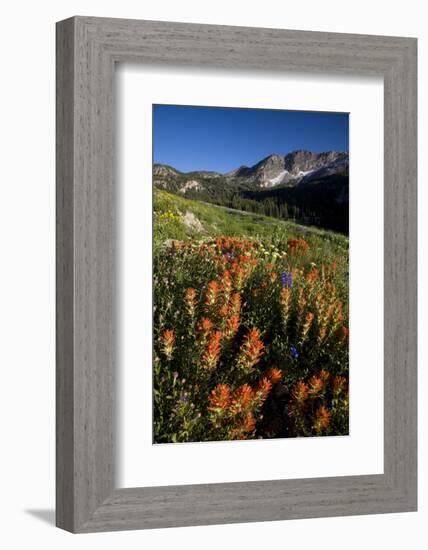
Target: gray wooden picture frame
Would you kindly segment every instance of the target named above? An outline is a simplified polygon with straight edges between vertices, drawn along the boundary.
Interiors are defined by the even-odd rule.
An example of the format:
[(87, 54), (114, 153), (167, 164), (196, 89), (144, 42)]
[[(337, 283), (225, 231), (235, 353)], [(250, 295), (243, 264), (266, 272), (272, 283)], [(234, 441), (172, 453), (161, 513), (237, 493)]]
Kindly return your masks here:
[[(74, 17), (57, 23), (57, 371), (56, 526), (74, 532), (87, 532), (348, 515), (413, 511), (417, 509), (417, 344), (416, 285), (417, 251), (416, 231), (417, 157), (417, 41), (411, 38), (343, 34), (81, 17)], [(259, 71), (335, 72), (341, 74), (381, 75), (384, 83), (384, 473), (377, 475), (117, 489), (114, 485), (115, 452), (114, 413), (115, 377), (114, 321), (115, 269), (114, 96), (114, 71), (116, 62), (130, 62)]]

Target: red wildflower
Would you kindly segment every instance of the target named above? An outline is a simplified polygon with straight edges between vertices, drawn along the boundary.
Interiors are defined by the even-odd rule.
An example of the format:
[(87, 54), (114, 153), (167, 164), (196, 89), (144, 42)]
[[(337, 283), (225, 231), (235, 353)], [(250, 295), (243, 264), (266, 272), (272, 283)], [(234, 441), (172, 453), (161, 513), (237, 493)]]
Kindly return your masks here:
[(248, 433), (254, 431), (256, 426), (254, 417), (252, 413), (253, 412), (248, 412), (245, 418), (244, 429), (244, 431)]
[(227, 300), (232, 290), (232, 281), (230, 272), (226, 269), (222, 274), (220, 280), (220, 284), (222, 292), (226, 299)]
[(196, 303), (196, 290), (193, 288), (187, 288), (185, 292), (185, 302), (187, 311), (191, 317), (193, 317), (195, 313)]
[(268, 378), (264, 376), (259, 382), (257, 389), (257, 396), (259, 401), (259, 405), (265, 401), (268, 395), (272, 388), (272, 382)]
[(214, 280), (209, 282), (207, 288), (205, 298), (205, 302), (206, 306), (210, 307), (216, 304), (220, 288), (219, 283)]
[(247, 384), (242, 384), (244, 385), (238, 387), (233, 393), (232, 400), (232, 409), (235, 415), (236, 414), (241, 411), (246, 409), (252, 404), (254, 397), (253, 391), (251, 387)]
[(238, 366), (247, 371), (251, 371), (260, 359), (263, 353), (264, 345), (260, 338), (260, 331), (254, 327), (247, 333), (241, 346), (237, 361)]
[(239, 315), (241, 308), (241, 297), (239, 293), (236, 292), (232, 294), (229, 304), (230, 309), (230, 313), (233, 315)]
[(165, 330), (160, 339), (161, 350), (169, 361), (171, 359), (173, 354), (175, 342), (175, 334), (173, 330)]
[(313, 267), (312, 267), (308, 274), (306, 275), (306, 279), (307, 281), (312, 283), (319, 279), (319, 271), (317, 268)]
[(203, 367), (209, 370), (212, 370), (216, 368), (220, 353), (221, 349), (221, 341), (223, 334), (219, 331), (215, 331), (211, 336), (202, 357), (202, 363)]
[(307, 399), (308, 397), (308, 388), (305, 382), (301, 381), (298, 381), (294, 386), (291, 392), (291, 397), (293, 402), (299, 405), (303, 405)]
[(323, 431), (327, 430), (330, 424), (331, 413), (323, 404), (315, 411), (314, 429), (317, 434), (319, 434)]
[(301, 420), (303, 414), (305, 414), (307, 408), (308, 392), (308, 387), (306, 383), (302, 381), (298, 381), (293, 387), (291, 391), (291, 398), (289, 404), (289, 408), (288, 413), (290, 417), (294, 417), (299, 423), (299, 417)]
[(314, 375), (309, 379), (308, 386), (308, 394), (312, 397), (316, 397), (320, 395), (325, 390), (327, 382), (329, 377), (329, 373), (327, 371), (321, 370), (318, 374)]
[(241, 290), (244, 285), (246, 278), (247, 274), (245, 269), (235, 261), (232, 266), (231, 268), (231, 272), (233, 276), (233, 279), (234, 285), (237, 290)]
[(211, 320), (205, 317), (203, 317), (200, 321), (198, 325), (198, 327), (199, 331), (206, 335), (211, 332), (212, 328), (213, 328), (213, 324)]
[(229, 386), (225, 384), (218, 384), (211, 392), (208, 398), (209, 405), (208, 406), (208, 410), (218, 413), (224, 412), (225, 408), (226, 410), (230, 404), (231, 398), (231, 394)]
[(226, 322), (225, 333), (226, 338), (230, 339), (231, 338), (237, 333), (238, 329), (239, 329), (240, 319), (239, 315), (233, 315), (228, 318)]
[(281, 289), (280, 294), (280, 302), (281, 308), (282, 318), (284, 325), (286, 324), (288, 319), (290, 310), (291, 302), (292, 292), (291, 288), (287, 287)]
[(218, 309), (218, 313), (219, 317), (224, 318), (226, 318), (228, 314), (229, 310), (228, 305), (226, 304), (222, 304)]
[(305, 317), (305, 320), (302, 329), (302, 340), (305, 340), (307, 336), (311, 326), (314, 318), (314, 314), (312, 312), (308, 312)]
[(272, 384), (275, 384), (281, 381), (283, 375), (281, 370), (277, 368), (273, 367), (266, 372), (266, 377), (270, 380)]
[(273, 283), (276, 281), (278, 276), (276, 272), (271, 272), (270, 275), (270, 282)]
[(335, 397), (338, 397), (346, 388), (347, 383), (347, 379), (343, 376), (334, 376), (333, 383), (333, 393)]
[(296, 252), (300, 251), (305, 252), (310, 249), (309, 245), (305, 239), (301, 238), (296, 238), (298, 239), (289, 239), (288, 242), (288, 248), (289, 252)]
[(250, 410), (243, 419), (240, 419), (239, 423), (229, 430), (229, 437), (232, 439), (238, 439), (243, 440), (247, 439), (247, 435), (255, 430), (256, 424), (253, 413)]

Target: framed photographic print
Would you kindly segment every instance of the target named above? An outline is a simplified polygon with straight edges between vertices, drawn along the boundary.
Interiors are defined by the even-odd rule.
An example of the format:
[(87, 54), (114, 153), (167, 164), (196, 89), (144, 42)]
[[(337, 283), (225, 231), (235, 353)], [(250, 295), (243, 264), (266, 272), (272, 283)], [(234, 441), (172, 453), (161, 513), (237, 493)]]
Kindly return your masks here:
[(416, 39), (76, 17), (57, 23), (57, 526), (73, 532), (84, 532), (406, 511), (417, 509), (416, 412)]

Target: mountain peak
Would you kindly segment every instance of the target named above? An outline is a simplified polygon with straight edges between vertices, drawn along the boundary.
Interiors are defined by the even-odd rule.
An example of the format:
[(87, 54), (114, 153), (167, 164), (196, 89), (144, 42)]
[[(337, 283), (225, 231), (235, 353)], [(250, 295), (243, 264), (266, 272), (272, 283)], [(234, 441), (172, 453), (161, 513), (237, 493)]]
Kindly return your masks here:
[(274, 153), (266, 157), (251, 167), (242, 167), (226, 175), (228, 177), (246, 179), (250, 182), (255, 182), (261, 187), (270, 187), (284, 183), (292, 185), (296, 185), (301, 181), (332, 174), (344, 169), (348, 164), (348, 153), (333, 151), (318, 153), (303, 149), (298, 149), (290, 152), (285, 156)]
[(277, 153), (273, 153), (269, 155), (263, 160), (267, 161), (265, 160), (279, 161), (283, 160), (284, 156)]

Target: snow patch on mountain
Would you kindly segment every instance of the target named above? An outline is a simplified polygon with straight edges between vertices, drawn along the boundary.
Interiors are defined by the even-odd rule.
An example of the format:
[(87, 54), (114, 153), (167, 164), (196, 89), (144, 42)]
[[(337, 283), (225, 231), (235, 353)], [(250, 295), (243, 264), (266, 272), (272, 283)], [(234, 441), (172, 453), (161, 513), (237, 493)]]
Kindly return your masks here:
[(261, 186), (265, 187), (269, 187), (274, 186), (280, 184), (289, 173), (287, 170), (283, 170), (275, 177), (268, 180), (264, 182)]
[(311, 174), (316, 171), (314, 170), (310, 170), (304, 171), (300, 170), (296, 177), (300, 178), (305, 177), (310, 174)]
[(266, 180), (260, 183), (260, 187), (265, 188), (269, 188), (283, 183), (287, 183), (291, 182), (295, 183), (310, 175), (317, 170), (300, 170), (296, 173), (291, 173), (287, 170), (283, 170), (276, 176), (272, 178)]

